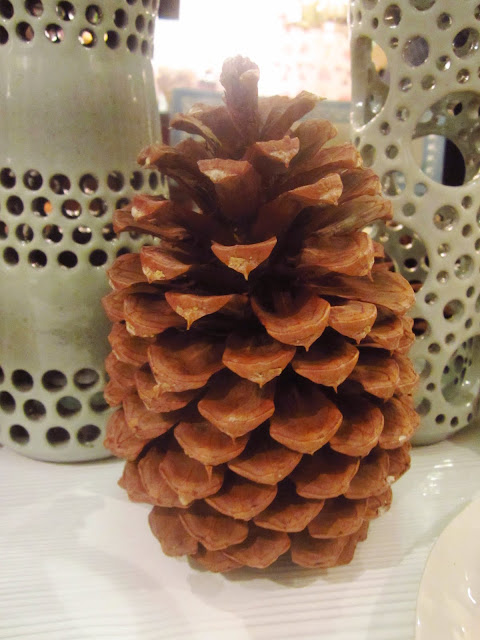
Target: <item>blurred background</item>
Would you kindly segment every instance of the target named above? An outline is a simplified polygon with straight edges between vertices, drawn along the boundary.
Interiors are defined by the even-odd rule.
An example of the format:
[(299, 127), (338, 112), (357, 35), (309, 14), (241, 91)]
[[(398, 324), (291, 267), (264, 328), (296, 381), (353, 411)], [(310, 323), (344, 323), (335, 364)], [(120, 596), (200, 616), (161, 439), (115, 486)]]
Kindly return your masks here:
[(159, 98), (163, 109), (168, 109), (173, 88), (185, 88), (214, 91), (222, 91), (218, 81), (223, 59), (238, 54), (249, 57), (259, 65), (261, 72), (259, 91), (261, 95), (279, 94), (293, 96), (305, 89), (331, 100), (350, 101), (350, 54), (348, 38), (347, 13), (348, 0), (318, 0), (314, 2), (302, 0), (243, 0), (239, 3), (220, 0), (161, 0), (156, 28), (153, 64)]

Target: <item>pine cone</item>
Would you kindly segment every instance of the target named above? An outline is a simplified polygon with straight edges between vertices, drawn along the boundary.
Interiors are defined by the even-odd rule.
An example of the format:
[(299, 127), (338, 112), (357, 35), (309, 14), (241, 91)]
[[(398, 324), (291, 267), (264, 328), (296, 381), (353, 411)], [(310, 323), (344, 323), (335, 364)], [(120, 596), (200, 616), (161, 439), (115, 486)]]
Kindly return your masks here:
[(418, 424), (411, 396), (417, 377), (405, 354), (413, 341), (412, 321), (404, 315), (415, 299), (409, 283), (391, 270), (382, 248), (362, 230), (367, 224), (391, 218), (391, 204), (381, 196), (377, 175), (364, 167), (352, 145), (324, 146), (337, 132), (326, 120), (301, 120), (318, 101), (307, 91), (295, 97), (257, 98), (258, 67), (240, 56), (225, 63), (221, 79), (226, 90), (224, 106), (195, 105), (188, 114), (175, 117), (171, 126), (198, 136), (175, 146), (153, 145), (141, 152), (139, 164), (155, 167), (178, 184), (183, 204), (149, 196), (136, 196), (130, 205), (114, 213), (115, 230), (152, 234), (159, 242), (118, 258), (109, 271), (113, 292), (104, 298), (104, 307), (113, 324), (105, 397), (113, 407), (121, 405), (109, 421), (105, 445), (127, 462), (120, 484), (132, 500), (154, 504), (148, 521), (167, 555), (188, 555), (212, 571), (226, 571), (242, 566), (265, 568), (289, 550), (294, 563), (307, 567), (329, 567), (350, 562), (357, 543), (365, 538), (370, 521), (390, 506), (391, 484), (409, 468), (409, 440)]

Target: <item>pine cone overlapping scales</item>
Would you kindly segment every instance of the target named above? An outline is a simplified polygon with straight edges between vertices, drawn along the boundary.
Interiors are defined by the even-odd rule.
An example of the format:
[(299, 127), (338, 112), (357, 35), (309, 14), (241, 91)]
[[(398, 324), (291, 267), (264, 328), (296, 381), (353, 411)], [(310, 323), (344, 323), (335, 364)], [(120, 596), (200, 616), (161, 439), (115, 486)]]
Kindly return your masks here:
[(328, 567), (349, 562), (359, 541), (365, 538), (369, 522), (391, 505), (391, 484), (409, 468), (409, 440), (419, 422), (410, 395), (417, 379), (406, 353), (412, 341), (411, 320), (404, 315), (414, 301), (411, 287), (400, 275), (390, 272), (381, 247), (362, 231), (366, 224), (391, 217), (391, 206), (380, 194), (377, 176), (363, 167), (353, 146), (324, 147), (336, 132), (328, 121), (305, 120), (295, 125), (316, 104), (316, 97), (305, 92), (294, 98), (257, 99), (258, 68), (246, 59), (238, 58), (226, 62), (221, 77), (226, 90), (224, 107), (197, 106), (172, 122), (174, 127), (202, 137), (171, 147), (155, 144), (141, 153), (140, 164), (155, 167), (173, 179), (194, 204), (192, 208), (159, 198), (136, 195), (131, 205), (115, 213), (116, 231), (139, 231), (160, 238), (159, 244), (118, 258), (109, 272), (113, 290), (103, 302), (113, 324), (105, 395), (111, 406), (120, 406), (109, 421), (106, 446), (127, 461), (121, 483), (132, 500), (153, 504), (149, 525), (167, 555), (191, 555), (200, 565), (217, 572), (244, 566), (264, 568), (289, 551), (294, 562), (307, 567)]

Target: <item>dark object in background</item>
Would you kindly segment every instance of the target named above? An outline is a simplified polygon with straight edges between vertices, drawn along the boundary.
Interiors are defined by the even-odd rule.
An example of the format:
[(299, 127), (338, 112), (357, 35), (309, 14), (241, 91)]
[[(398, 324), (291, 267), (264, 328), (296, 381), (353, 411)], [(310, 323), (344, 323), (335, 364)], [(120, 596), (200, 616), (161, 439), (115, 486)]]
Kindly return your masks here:
[(179, 19), (180, 0), (160, 0), (158, 11), (158, 17), (165, 19)]
[(444, 166), (442, 180), (442, 184), (450, 186), (460, 186), (464, 184), (466, 170), (464, 157), (461, 152), (455, 144), (447, 138), (446, 140), (444, 160)]

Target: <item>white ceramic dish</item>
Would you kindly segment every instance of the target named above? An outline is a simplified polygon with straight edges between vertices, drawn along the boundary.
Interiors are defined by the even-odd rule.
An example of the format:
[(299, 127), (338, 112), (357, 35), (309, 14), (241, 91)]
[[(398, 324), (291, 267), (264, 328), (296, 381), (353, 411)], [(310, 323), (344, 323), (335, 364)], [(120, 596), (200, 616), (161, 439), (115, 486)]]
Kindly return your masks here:
[(470, 503), (461, 513), (454, 518), (441, 534), (430, 553), (420, 585), (417, 604), (416, 640), (478, 640), (480, 636), (480, 497)]

